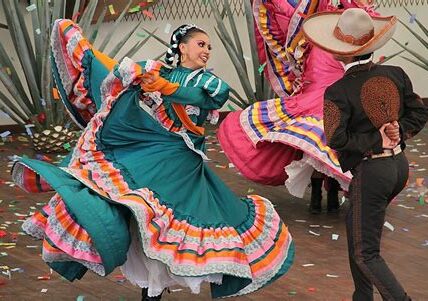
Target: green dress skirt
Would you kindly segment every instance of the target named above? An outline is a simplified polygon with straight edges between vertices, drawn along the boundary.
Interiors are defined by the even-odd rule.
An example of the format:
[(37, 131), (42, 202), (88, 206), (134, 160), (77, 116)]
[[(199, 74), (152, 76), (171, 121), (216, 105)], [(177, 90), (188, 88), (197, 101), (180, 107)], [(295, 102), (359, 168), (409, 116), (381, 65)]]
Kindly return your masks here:
[(67, 161), (58, 166), (22, 157), (13, 167), (13, 179), (28, 192), (56, 191), (56, 193), (44, 208), (26, 221), (22, 227), (27, 233), (43, 240), (43, 260), (64, 277), (71, 281), (81, 278), (88, 269), (104, 277), (120, 265), (124, 274), (132, 283), (149, 288), (149, 295), (157, 295), (166, 287), (177, 284), (189, 287), (197, 294), (202, 282), (211, 282), (212, 297), (223, 297), (246, 294), (259, 289), (285, 274), (291, 266), (294, 256), (294, 247), (290, 233), (268, 200), (255, 194), (240, 199), (225, 185), (205, 163), (205, 136), (190, 132), (171, 104), (180, 104), (193, 124), (200, 127), (207, 119), (215, 119), (214, 110), (219, 109), (228, 98), (229, 88), (223, 81), (203, 69), (193, 70), (181, 67), (173, 68), (163, 66), (160, 72), (163, 78), (180, 85), (177, 91), (167, 97), (157, 92), (145, 93), (140, 86), (141, 76), (157, 62), (149, 61), (136, 63), (126, 58), (119, 64), (96, 50), (82, 35), (79, 27), (70, 20), (56, 20), (52, 34), (52, 62), (54, 78), (62, 100), (73, 118), (84, 130)]

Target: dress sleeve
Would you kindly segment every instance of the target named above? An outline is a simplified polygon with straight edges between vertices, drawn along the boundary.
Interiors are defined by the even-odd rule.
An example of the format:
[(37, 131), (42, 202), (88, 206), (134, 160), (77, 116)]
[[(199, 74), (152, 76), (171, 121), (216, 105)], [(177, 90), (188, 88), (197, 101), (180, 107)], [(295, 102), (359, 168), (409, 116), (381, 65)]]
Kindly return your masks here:
[(51, 38), (52, 66), (53, 77), (61, 98), (70, 114), (79, 126), (84, 127), (96, 112), (101, 103), (101, 96), (100, 91), (101, 83), (117, 63), (117, 62), (106, 55), (96, 50), (83, 35), (81, 30), (77, 24), (70, 20), (64, 19), (59, 19), (54, 22)]
[(204, 72), (196, 77), (196, 82), (191, 86), (182, 85), (174, 93), (169, 96), (164, 96), (164, 101), (187, 105), (191, 105), (199, 107), (203, 109), (214, 110), (221, 108), (228, 99), (230, 88), (228, 84), (219, 78), (208, 72)]

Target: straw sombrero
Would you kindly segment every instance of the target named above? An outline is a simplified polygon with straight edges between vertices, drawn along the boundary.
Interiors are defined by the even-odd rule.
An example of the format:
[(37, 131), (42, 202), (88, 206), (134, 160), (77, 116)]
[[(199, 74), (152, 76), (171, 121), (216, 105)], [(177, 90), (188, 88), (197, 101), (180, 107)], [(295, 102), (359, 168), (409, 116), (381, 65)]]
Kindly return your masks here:
[(308, 40), (328, 52), (339, 55), (346, 56), (357, 56), (370, 53), (382, 47), (392, 36), (395, 30), (397, 19), (395, 16), (383, 17), (374, 16), (372, 17), (364, 10), (360, 8), (351, 8), (343, 11), (316, 13), (307, 18), (303, 24), (303, 31)]

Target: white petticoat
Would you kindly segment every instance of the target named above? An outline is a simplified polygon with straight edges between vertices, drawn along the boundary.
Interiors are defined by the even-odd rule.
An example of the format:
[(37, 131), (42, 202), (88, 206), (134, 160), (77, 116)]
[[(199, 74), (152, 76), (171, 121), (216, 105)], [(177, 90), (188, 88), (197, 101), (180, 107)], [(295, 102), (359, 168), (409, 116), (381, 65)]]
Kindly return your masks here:
[(148, 258), (143, 251), (135, 220), (132, 220), (130, 227), (131, 243), (127, 255), (127, 260), (121, 268), (123, 275), (133, 284), (143, 288), (148, 288), (148, 295), (152, 297), (155, 296), (160, 295), (165, 288), (177, 285), (190, 288), (191, 292), (195, 294), (199, 293), (202, 282), (207, 282), (221, 284), (222, 282), (222, 274), (215, 274), (199, 277), (185, 277), (173, 275), (165, 264), (159, 261)]

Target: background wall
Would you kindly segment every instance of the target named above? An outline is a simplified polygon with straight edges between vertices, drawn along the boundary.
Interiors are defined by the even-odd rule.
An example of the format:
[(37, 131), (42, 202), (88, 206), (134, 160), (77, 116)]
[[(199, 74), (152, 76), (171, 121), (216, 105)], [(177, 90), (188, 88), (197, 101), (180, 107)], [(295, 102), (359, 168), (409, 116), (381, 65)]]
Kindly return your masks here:
[[(194, 18), (185, 20), (143, 21), (142, 27), (151, 31), (158, 27), (156, 34), (168, 42), (170, 35), (175, 28), (184, 23), (194, 23), (206, 30), (210, 36), (213, 49), (208, 67), (213, 68), (215, 73), (221, 77), (239, 92), (243, 92), (237, 74), (221, 42), (217, 36), (214, 29), (216, 21), (212, 18)], [(399, 57), (397, 57), (388, 62), (395, 65), (400, 65), (409, 75), (413, 82), (415, 91), (423, 97), (428, 97), (428, 72), (414, 65)], [(399, 23), (394, 37), (399, 41), (404, 43), (409, 42), (409, 47), (426, 56), (428, 55), (428, 49), (426, 49)], [(165, 47), (155, 39), (151, 39), (133, 59), (138, 60), (143, 60), (155, 57), (165, 51)], [(410, 23), (410, 17), (402, 7), (387, 8), (381, 7), (377, 10), (383, 15), (396, 15), (404, 22), (413, 29), (419, 31), (416, 23)], [(243, 40), (244, 54), (247, 57), (251, 57), (245, 18), (242, 16), (236, 17), (236, 22), (239, 26), (238, 30)], [(138, 23), (136, 21), (127, 21), (119, 24), (115, 33), (111, 43), (107, 46), (107, 52), (114, 47), (114, 42), (120, 40), (123, 34), (127, 32)], [(423, 5), (407, 6), (408, 10), (416, 15), (419, 21), (428, 27), (428, 4)], [(400, 46), (391, 41), (375, 53), (376, 60), (383, 55), (388, 56), (400, 50)], [(0, 39), (11, 54), (16, 63), (17, 61), (16, 54), (14, 54), (13, 46), (7, 30), (0, 29)], [(142, 39), (143, 30), (139, 30), (130, 40), (118, 57), (120, 57), (137, 41)], [(115, 25), (113, 22), (104, 24), (97, 39), (98, 43), (101, 43), (103, 37), (108, 34)], [(14, 124), (6, 115), (0, 112), (0, 125), (9, 124)], [(23, 6), (23, 11), (27, 14), (26, 18), (28, 26), (31, 26), (31, 18)], [(5, 23), (4, 13), (0, 9), (0, 22)], [(7, 93), (1, 83), (0, 84), (0, 90)]]

